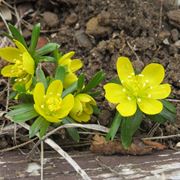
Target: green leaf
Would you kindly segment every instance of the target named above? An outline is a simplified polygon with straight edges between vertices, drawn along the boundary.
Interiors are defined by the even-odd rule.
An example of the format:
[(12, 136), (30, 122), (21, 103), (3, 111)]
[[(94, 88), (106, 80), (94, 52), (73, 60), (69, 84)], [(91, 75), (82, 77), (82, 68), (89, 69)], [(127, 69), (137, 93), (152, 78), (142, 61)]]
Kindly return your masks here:
[[(66, 129), (71, 138), (75, 141), (78, 142), (80, 141), (80, 137), (78, 132), (77, 129), (73, 128), (68, 128)], [(67, 119), (63, 119), (62, 123), (64, 124), (68, 124), (72, 122)]]
[(52, 63), (56, 62), (56, 59), (54, 57), (48, 56), (39, 56), (37, 57), (40, 63), (41, 62), (52, 62)]
[(123, 117), (122, 119), (121, 128), (120, 126), (121, 130), (121, 140), (123, 147), (127, 149), (131, 144), (132, 142), (132, 138), (134, 134), (139, 127), (142, 121), (143, 115), (142, 113), (138, 108), (134, 116), (127, 117)]
[(12, 34), (13, 38), (17, 40), (23, 44), (26, 49), (27, 49), (27, 45), (24, 38), (16, 27), (11, 24), (9, 24), (9, 28)]
[[(45, 119), (41, 116), (39, 116), (34, 122), (31, 126), (29, 132), (29, 137), (31, 138), (36, 135), (39, 131), (39, 130), (43, 128), (43, 130), (41, 131), (44, 131), (40, 133), (42, 133), (41, 136), (45, 131), (46, 133), (46, 129), (49, 127), (46, 125), (50, 125), (48, 124), (47, 124)], [(45, 125), (46, 127), (42, 127)]]
[(30, 120), (38, 116), (38, 114), (34, 109), (33, 104), (20, 104), (22, 105), (14, 106), (14, 110), (12, 110), (6, 114), (8, 115), (6, 116), (10, 116), (14, 122), (21, 123), (19, 122), (24, 122), (28, 120)]
[(58, 49), (56, 48), (60, 46), (59, 45), (55, 43), (49, 43), (45, 45), (41, 48), (36, 51), (37, 54), (42, 56), (46, 54), (48, 54), (52, 52), (56, 49)]
[(96, 73), (85, 87), (82, 91), (83, 93), (84, 91), (84, 93), (89, 91), (94, 88), (98, 85), (99, 85), (99, 82), (100, 84), (103, 79), (104, 81), (105, 75), (103, 72), (104, 71), (100, 71)]
[(40, 68), (42, 67), (38, 67), (36, 71), (36, 75), (37, 79), (38, 82), (42, 82), (45, 88), (46, 90), (48, 86), (46, 78), (44, 73), (42, 69)]
[(149, 115), (148, 117), (153, 121), (157, 122), (161, 124), (163, 124), (168, 120), (166, 119), (161, 115), (159, 114), (155, 115)]
[(49, 122), (45, 120), (42, 127), (40, 129), (40, 133), (39, 131), (40, 138), (41, 138), (46, 134), (47, 130), (50, 125), (50, 122)]
[(79, 93), (82, 89), (84, 85), (85, 78), (84, 74), (80, 74), (79, 78), (78, 76), (78, 80), (77, 91), (79, 91)]
[(173, 112), (169, 111), (165, 106), (162, 111), (160, 113), (161, 116), (168, 121), (175, 122), (176, 118), (176, 113), (171, 113)]
[(163, 106), (173, 113), (176, 113), (176, 107), (171, 103), (166, 100), (161, 100), (161, 101), (163, 104)]
[(73, 84), (63, 91), (62, 96), (62, 98), (69, 94), (73, 92), (77, 89), (77, 83), (78, 85), (77, 81), (73, 83)]
[(65, 74), (66, 76), (66, 70), (64, 66), (58, 66), (56, 69), (55, 75), (55, 79), (60, 80), (63, 82), (64, 82)]
[(31, 38), (31, 43), (29, 49), (30, 53), (33, 54), (34, 54), (37, 44), (40, 33), (40, 23), (36, 24), (33, 28)]
[(100, 109), (96, 106), (92, 106), (93, 110), (93, 114), (98, 115), (100, 114)]
[(112, 124), (108, 133), (106, 136), (106, 140), (108, 141), (109, 140), (113, 140), (121, 124), (122, 118), (122, 117), (117, 111), (116, 114), (113, 120)]
[(119, 78), (120, 77), (116, 77), (112, 79), (108, 82), (111, 83), (121, 84), (121, 82)]

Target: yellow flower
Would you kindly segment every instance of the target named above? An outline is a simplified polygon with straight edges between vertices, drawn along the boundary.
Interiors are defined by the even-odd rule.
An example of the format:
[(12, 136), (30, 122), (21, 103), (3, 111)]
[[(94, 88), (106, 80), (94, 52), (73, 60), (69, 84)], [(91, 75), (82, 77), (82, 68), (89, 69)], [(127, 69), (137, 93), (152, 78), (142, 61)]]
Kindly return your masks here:
[(36, 84), (35, 88), (33, 92), (34, 102), (35, 102), (34, 107), (36, 111), (48, 121), (51, 122), (59, 122), (60, 120), (68, 115), (74, 104), (74, 98), (72, 94), (69, 94), (63, 98), (61, 97), (63, 88), (62, 82), (59, 80), (54, 80), (49, 86), (46, 93), (45, 94), (45, 89), (43, 83), (40, 82)]
[(90, 116), (91, 116), (93, 112), (93, 107), (91, 106), (96, 106), (96, 102), (90, 95), (82, 93), (83, 94), (79, 94), (74, 97), (74, 105), (71, 111), (70, 112), (70, 116), (75, 120), (79, 122), (86, 122), (90, 120)]
[(25, 85), (25, 86), (27, 90), (30, 86), (32, 82), (32, 77), (34, 74), (34, 61), (31, 56), (28, 52), (27, 50), (19, 41), (15, 40), (14, 41), (15, 45), (16, 43), (17, 48), (11, 47), (0, 48), (0, 57), (11, 63), (13, 64), (11, 64), (6, 66), (1, 70), (1, 74), (5, 77), (13, 77), (15, 78), (15, 82), (14, 86), (15, 88), (16, 84), (21, 83)]
[(123, 116), (130, 116), (134, 115), (137, 109), (137, 106), (139, 106), (140, 110), (146, 114), (152, 115), (157, 114), (161, 112), (163, 108), (163, 106), (159, 99), (163, 99), (169, 96), (171, 89), (169, 84), (161, 84), (164, 78), (165, 74), (164, 69), (162, 65), (156, 63), (152, 63), (146, 66), (140, 74), (135, 75), (134, 70), (131, 63), (129, 59), (125, 57), (120, 57), (117, 61), (117, 69), (118, 75), (122, 85), (113, 83), (109, 83), (104, 86), (105, 92), (105, 97), (110, 103), (117, 104), (116, 108), (119, 113)]
[(77, 81), (78, 78), (77, 77), (75, 73), (75, 72), (81, 68), (83, 64), (82, 64), (81, 60), (77, 59), (73, 59), (73, 60), (71, 59), (72, 57), (75, 53), (76, 52), (72, 51), (64, 55), (58, 60), (58, 64), (61, 66), (65, 66), (66, 67), (66, 71), (67, 73), (64, 80), (64, 85), (63, 83), (64, 88), (66, 88), (76, 81)]

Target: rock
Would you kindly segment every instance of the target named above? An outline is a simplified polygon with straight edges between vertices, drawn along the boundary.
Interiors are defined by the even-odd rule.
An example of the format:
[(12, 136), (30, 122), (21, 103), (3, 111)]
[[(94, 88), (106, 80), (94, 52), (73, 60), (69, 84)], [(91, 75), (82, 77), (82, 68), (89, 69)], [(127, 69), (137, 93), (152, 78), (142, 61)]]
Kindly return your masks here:
[(57, 15), (58, 14), (56, 14), (52, 12), (47, 11), (43, 13), (43, 17), (45, 22), (47, 25), (48, 26), (52, 28), (52, 27), (56, 27), (59, 23), (59, 19)]
[(176, 47), (180, 48), (180, 40), (179, 40), (174, 43), (175, 47)]
[(155, 40), (153, 37), (137, 37), (135, 40), (135, 44), (137, 49), (140, 50), (154, 49), (155, 45), (156, 45)]
[(180, 29), (180, 9), (176, 9), (178, 10), (172, 10), (167, 13), (167, 15), (169, 19), (170, 24), (171, 24)]
[(20, 4), (17, 6), (18, 13), (19, 11), (19, 16), (22, 17), (23, 17), (26, 12), (27, 14), (27, 11), (32, 10), (33, 10), (33, 7), (31, 3), (27, 2)]
[(92, 48), (92, 44), (89, 38), (85, 33), (83, 30), (78, 30), (77, 32), (76, 30), (75, 37), (80, 47), (87, 48), (87, 49), (91, 49)]
[(101, 25), (105, 26), (109, 25), (111, 21), (110, 18), (110, 13), (106, 11), (102, 11), (97, 17), (98, 19), (98, 23)]
[(162, 31), (158, 34), (160, 35), (158, 36), (161, 41), (162, 41), (167, 38), (169, 38), (170, 34), (171, 35), (169, 31)]
[(166, 38), (163, 40), (163, 44), (168, 45), (170, 45), (168, 38)]
[(90, 35), (96, 36), (100, 36), (102, 37), (107, 35), (111, 33), (112, 31), (111, 27), (105, 26), (101, 26), (98, 22), (98, 18), (96, 17), (91, 18), (87, 23), (86, 26), (86, 33)]
[(78, 17), (75, 13), (71, 13), (65, 20), (65, 24), (68, 25), (72, 25), (76, 23), (78, 19)]
[(171, 35), (172, 39), (174, 42), (178, 41), (179, 37), (179, 31), (177, 29), (173, 29), (172, 31), (171, 29)]

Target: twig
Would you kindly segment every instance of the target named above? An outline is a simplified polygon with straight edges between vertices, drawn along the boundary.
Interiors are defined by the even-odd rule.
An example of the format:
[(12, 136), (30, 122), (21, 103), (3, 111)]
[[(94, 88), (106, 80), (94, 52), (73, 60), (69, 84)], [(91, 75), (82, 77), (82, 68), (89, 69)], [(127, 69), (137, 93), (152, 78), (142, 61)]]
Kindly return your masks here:
[(41, 180), (43, 180), (43, 171), (44, 157), (44, 143), (45, 142), (41, 141)]
[[(70, 123), (72, 124), (67, 124), (60, 126), (55, 129), (54, 129), (48, 133), (43, 137), (35, 144), (33, 148), (29, 154), (29, 156), (34, 152), (34, 148), (35, 150), (39, 145), (41, 141), (42, 140), (43, 140), (50, 136), (61, 129), (66, 128), (72, 128), (76, 127), (89, 129), (94, 130), (95, 130), (107, 133), (109, 130), (109, 129), (103, 126), (95, 124), (82, 124)], [(22, 124), (23, 123), (18, 123), (23, 126), (24, 123)]]
[[(91, 180), (91, 179), (86, 173), (83, 169), (81, 169), (79, 165), (64, 151), (63, 151), (61, 147), (60, 147), (53, 141), (49, 138), (48, 138), (43, 141), (49, 145), (62, 156), (67, 160), (76, 171), (84, 180)], [(19, 123), (21, 126), (28, 130), (30, 129), (30, 126), (25, 123)], [(36, 135), (39, 137), (39, 136), (37, 133)]]
[(28, 144), (33, 142), (34, 141), (38, 139), (38, 137), (35, 138), (23, 143), (9, 148), (3, 149), (0, 150), (0, 153), (2, 153), (10, 151), (24, 146)]
[(71, 164), (76, 171), (78, 173), (79, 173), (84, 180), (91, 180), (91, 179), (86, 173), (84, 170), (80, 168), (78, 164), (67, 154), (64, 150), (53, 141), (49, 138), (44, 140), (46, 141), (45, 142), (49, 145), (62, 156)]
[(159, 33), (161, 31), (162, 25), (162, 17), (163, 5), (163, 1), (165, 0), (160, 0), (160, 11), (159, 16), (160, 14), (159, 21)]
[(0, 11), (0, 16), (2, 19), (9, 33), (10, 33), (10, 30), (8, 25), (6, 21), (1, 12)]
[(180, 103), (180, 99), (166, 99), (170, 102), (173, 102)]
[(175, 135), (161, 136), (153, 137), (141, 138), (144, 140), (151, 140), (162, 139), (166, 139), (173, 138), (180, 137), (180, 134), (175, 134)]
[(127, 43), (127, 44), (136, 57), (137, 60), (140, 61), (139, 57), (136, 52), (135, 52), (133, 48), (129, 42), (128, 40)]

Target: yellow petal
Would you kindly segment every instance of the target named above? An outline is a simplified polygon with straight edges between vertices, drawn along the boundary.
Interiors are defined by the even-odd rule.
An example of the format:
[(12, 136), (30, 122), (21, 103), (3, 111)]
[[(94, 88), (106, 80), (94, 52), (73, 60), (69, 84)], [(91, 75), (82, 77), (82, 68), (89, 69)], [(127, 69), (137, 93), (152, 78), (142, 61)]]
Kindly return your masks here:
[(46, 95), (49, 96), (59, 96), (60, 97), (62, 93), (63, 87), (62, 82), (59, 80), (56, 80), (52, 81), (47, 90), (47, 91)]
[(128, 100), (126, 99), (122, 101), (121, 100), (120, 104), (118, 104), (116, 108), (117, 110), (121, 115), (126, 117), (134, 115), (137, 109), (137, 107), (136, 100), (134, 99)]
[(29, 74), (28, 80), (25, 85), (26, 90), (28, 90), (30, 87), (32, 83), (32, 78)]
[(1, 74), (5, 77), (18, 77), (18, 74), (16, 69), (14, 65), (9, 65), (5, 66), (1, 71)]
[(126, 92), (122, 91), (126, 89), (122, 87), (124, 86), (117, 84), (113, 83), (109, 83), (105, 85), (104, 84), (105, 93), (105, 97), (109, 102), (114, 103), (119, 103), (123, 98), (124, 100), (125, 94), (125, 93)]
[(37, 83), (33, 91), (33, 96), (35, 104), (35, 105), (40, 107), (44, 102), (45, 90), (43, 83)]
[(79, 122), (88, 122), (90, 119), (90, 115), (86, 113), (83, 113), (78, 116), (73, 112), (71, 112), (70, 115), (73, 119)]
[(134, 70), (132, 65), (130, 61), (127, 57), (119, 57), (117, 61), (117, 65), (116, 63), (118, 75), (120, 79), (122, 84), (123, 84), (124, 80), (125, 81), (130, 77), (134, 76)]
[(159, 64), (155, 63), (150, 63), (152, 64), (147, 65), (143, 70), (141, 74), (145, 75), (144, 76), (144, 79), (149, 81), (149, 84), (154, 85), (158, 85), (163, 81), (165, 74), (165, 72), (163, 66)]
[(82, 60), (77, 59), (73, 59), (75, 60), (72, 60), (70, 67), (71, 71), (74, 72), (80, 69), (83, 65), (84, 64), (80, 61)]
[(59, 118), (47, 115), (41, 115), (48, 121), (54, 123), (60, 122), (61, 120)]
[(87, 102), (85, 103), (89, 102), (93, 102), (90, 104), (96, 105), (96, 102), (90, 95), (83, 93), (79, 94), (75, 97), (77, 98), (82, 102)]
[(71, 61), (71, 57), (76, 53), (73, 51), (70, 52), (65, 54), (61, 57), (60, 58), (58, 61), (58, 64), (63, 65), (70, 65)]
[(71, 85), (76, 81), (77, 81), (78, 78), (77, 77), (74, 73), (68, 73), (65, 77), (63, 85), (65, 89), (66, 88), (67, 88)]
[(71, 112), (73, 112), (75, 114), (81, 113), (83, 110), (82, 104), (81, 103), (78, 98), (75, 97), (74, 100), (74, 105), (72, 109), (71, 108)]
[(11, 47), (7, 47), (5, 48), (1, 48), (0, 51), (0, 57), (5, 60), (9, 62), (14, 63), (17, 61), (15, 60), (20, 60), (22, 59), (21, 55), (22, 55), (21, 51), (16, 48)]
[(16, 45), (21, 52), (24, 53), (22, 52), (27, 52), (27, 50), (24, 46), (23, 44), (18, 41), (14, 39), (15, 40), (13, 40)]
[(32, 75), (34, 74), (34, 61), (28, 52), (24, 52), (23, 55), (23, 66), (26, 72)]
[(160, 101), (153, 99), (143, 98), (142, 97), (140, 102), (138, 102), (138, 107), (139, 105), (140, 110), (146, 114), (152, 115), (160, 113), (162, 111), (163, 107), (162, 103)]
[(84, 108), (84, 112), (90, 115), (93, 113), (93, 109), (91, 105), (92, 104), (87, 103), (85, 107)]
[(150, 88), (146, 90), (146, 92), (149, 98), (156, 99), (163, 99), (169, 96), (170, 92), (171, 92), (171, 88), (169, 84), (163, 84), (156, 86), (152, 86), (151, 90)]
[(57, 111), (58, 112), (54, 115), (57, 117), (61, 119), (62, 118), (66, 117), (70, 112), (74, 105), (74, 96), (72, 94), (68, 94), (68, 95), (64, 97), (61, 104), (62, 104), (61, 109)]

